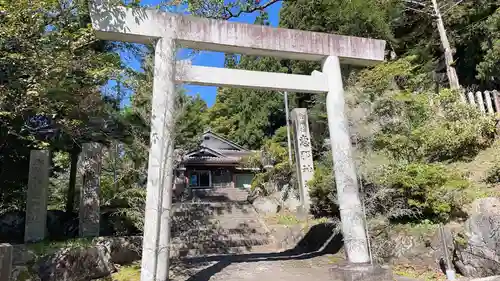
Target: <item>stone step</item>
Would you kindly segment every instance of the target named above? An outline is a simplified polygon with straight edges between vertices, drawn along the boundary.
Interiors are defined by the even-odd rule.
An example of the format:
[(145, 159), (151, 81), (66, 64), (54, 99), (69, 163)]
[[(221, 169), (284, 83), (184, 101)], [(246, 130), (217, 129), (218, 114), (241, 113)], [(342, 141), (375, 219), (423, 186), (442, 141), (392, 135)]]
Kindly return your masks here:
[(195, 249), (218, 248), (244, 247), (262, 245), (268, 245), (273, 243), (272, 239), (261, 238), (257, 238), (251, 239), (252, 238), (242, 239), (234, 239), (227, 237), (229, 238), (220, 238), (215, 240), (201, 241), (186, 241), (179, 239), (174, 239), (171, 245), (171, 249)]
[(261, 233), (257, 232), (253, 233), (243, 232), (238, 232), (226, 231), (222, 232), (202, 231), (188, 231), (181, 233), (173, 233), (172, 238), (174, 240), (178, 240), (196, 242), (210, 241), (223, 240), (234, 240), (259, 239), (267, 239), (271, 236), (266, 233), (261, 232)]
[(252, 205), (248, 204), (222, 204), (218, 203), (210, 204), (198, 204), (194, 203), (192, 204), (188, 204), (184, 203), (182, 206), (173, 206), (173, 215), (192, 215), (190, 216), (197, 215), (207, 215), (230, 214), (237, 213), (250, 214), (254, 214), (255, 211)]
[(254, 246), (228, 247), (229, 248), (214, 248), (192, 249), (184, 249), (174, 248), (170, 249), (170, 254), (172, 257), (187, 258), (194, 258), (192, 257), (200, 258), (207, 257), (215, 255), (232, 255), (236, 254), (257, 253), (268, 253), (276, 251), (276, 249), (269, 245), (256, 245)]
[[(252, 251), (256, 247), (262, 247), (262, 250), (271, 248), (275, 248), (274, 240), (266, 228), (259, 219), (257, 214), (252, 205), (246, 201), (247, 192), (236, 189), (218, 189), (220, 190), (198, 191), (204, 196), (203, 201), (175, 203), (173, 207), (172, 226), (172, 236), (171, 253), (183, 256), (201, 256), (215, 254), (221, 254), (242, 253)], [(232, 198), (230, 200), (214, 200), (218, 198)]]
[(238, 212), (234, 212), (232, 213), (208, 214), (207, 213), (201, 214), (194, 213), (188, 214), (176, 214), (171, 218), (178, 221), (185, 220), (199, 220), (197, 221), (209, 220), (215, 218), (233, 218), (242, 220), (245, 219), (255, 219), (256, 214), (250, 213)]
[(213, 189), (196, 189), (192, 190), (193, 192), (193, 198), (201, 200), (205, 202), (229, 202), (227, 201), (236, 202), (243, 202), (247, 201), (248, 191), (236, 188), (217, 188)]
[(171, 229), (173, 236), (184, 235), (188, 235), (195, 236), (211, 234), (224, 235), (232, 234), (243, 235), (268, 235), (267, 230), (263, 228), (261, 224), (256, 223), (248, 224), (237, 224), (229, 222), (224, 223), (226, 224), (188, 224), (190, 225), (182, 224), (172, 224)]

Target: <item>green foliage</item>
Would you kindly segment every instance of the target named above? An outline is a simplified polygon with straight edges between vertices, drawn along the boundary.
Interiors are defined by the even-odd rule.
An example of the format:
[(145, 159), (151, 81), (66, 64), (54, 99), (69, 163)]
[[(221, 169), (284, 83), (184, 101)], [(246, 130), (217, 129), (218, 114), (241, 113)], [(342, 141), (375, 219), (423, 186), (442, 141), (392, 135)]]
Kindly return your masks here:
[(408, 206), (414, 209), (426, 217), (436, 220), (447, 220), (454, 214), (458, 213), (465, 204), (469, 203), (470, 198), (466, 197), (464, 191), (471, 187), (471, 183), (461, 174), (442, 165), (438, 164), (412, 163), (406, 165), (402, 164), (393, 166), (388, 166), (384, 168), (385, 172), (381, 176), (376, 183), (390, 188), (395, 190), (395, 197), (404, 198)]
[(316, 217), (328, 216), (330, 217), (338, 215), (338, 205), (336, 199), (336, 190), (335, 181), (333, 173), (333, 165), (331, 152), (329, 152), (320, 159), (315, 165), (314, 178), (308, 184), (310, 188), (310, 197), (312, 202), (311, 211)]
[[(209, 127), (215, 132), (242, 145), (251, 149), (257, 149), (264, 144), (264, 139), (272, 137), (275, 131), (282, 126), (286, 124), (283, 97), (281, 93), (274, 92), (242, 89), (224, 88), (218, 91), (215, 104), (208, 111)], [(260, 57), (242, 56), (239, 62), (232, 67), (239, 69), (246, 69), (259, 71), (282, 72), (286, 72), (286, 68), (282, 68), (277, 59), (264, 57)], [(232, 56), (227, 56), (226, 63), (234, 62)]]
[(208, 122), (206, 118), (207, 106), (206, 102), (198, 95), (191, 97), (182, 94), (181, 108), (181, 112), (176, 125), (176, 147), (187, 150), (191, 150), (197, 147), (199, 144), (201, 136), (207, 128), (207, 124)]
[[(131, 264), (133, 265), (128, 265), (122, 266), (118, 272), (113, 274), (108, 280), (119, 281), (140, 281), (140, 265), (138, 264)], [(103, 280), (104, 281), (107, 279)]]
[(485, 24), (486, 28), (487, 39), (485, 41), (482, 45), (482, 48), (485, 53), (483, 60), (477, 66), (478, 75), (476, 76), (480, 79), (485, 80), (487, 79), (492, 80), (500, 80), (500, 64), (498, 63), (500, 60), (500, 7), (495, 12), (495, 13), (488, 17)]
[(49, 255), (53, 253), (62, 249), (66, 249), (83, 248), (88, 247), (93, 244), (92, 238), (75, 238), (77, 239), (72, 239), (64, 241), (54, 241), (52, 242), (48, 241), (44, 241), (32, 244), (28, 244), (29, 249), (34, 252), (37, 257), (41, 257)]
[(368, 94), (371, 99), (377, 98), (380, 94), (382, 92), (389, 90), (398, 90), (405, 89), (412, 92), (429, 87), (431, 82), (426, 75), (421, 65), (418, 64), (417, 56), (413, 55), (410, 55), (394, 61), (382, 63), (377, 65), (371, 69), (361, 71), (357, 77), (355, 86), (361, 88), (364, 94)]
[(374, 37), (388, 40), (392, 40), (393, 36), (391, 28), (391, 22), (400, 12), (400, 6), (399, 1), (385, 0), (374, 0), (366, 1), (362, 0), (342, 1), (307, 1), (291, 0), (283, 3), (284, 7), (280, 15), (281, 18), (280, 25), (284, 27), (323, 32), (334, 32), (339, 34), (364, 37)]
[(491, 144), (494, 136), (495, 128), (494, 118), (490, 116), (485, 117), (476, 109), (460, 103), (445, 101), (448, 94), (445, 90), (434, 102), (442, 104), (438, 109), (428, 104), (428, 95), (424, 93), (410, 93), (406, 92), (389, 95), (376, 102), (373, 119), (379, 120), (380, 131), (374, 136), (374, 148), (388, 151), (394, 158), (409, 161), (435, 161), (454, 160), (472, 157)]
[(436, 94), (426, 90), (429, 84), (419, 67), (415, 65), (414, 58), (408, 57), (391, 62), (383, 64), (372, 69), (361, 72), (357, 78), (352, 89), (353, 96), (351, 103), (352, 107), (365, 108), (362, 112), (369, 115), (361, 119), (354, 127), (371, 127), (370, 133), (360, 136), (361, 141), (368, 142), (374, 149), (386, 151), (394, 158), (407, 161), (436, 161), (455, 160), (472, 157), (482, 149), (490, 145), (493, 139), (495, 128), (495, 122), (493, 116), (483, 116), (476, 108), (457, 102), (457, 93), (445, 89)]
[(487, 171), (487, 175), (484, 181), (490, 184), (495, 184), (500, 183), (500, 167), (499, 165), (495, 165)]
[[(261, 167), (261, 172), (257, 173), (252, 181), (251, 185), (252, 189), (264, 195), (268, 195), (281, 189), (286, 184), (294, 185), (293, 167), (291, 167), (288, 158), (288, 150), (279, 143), (277, 143), (272, 140), (267, 140), (261, 150), (262, 151), (252, 155), (245, 160), (245, 165), (252, 167)], [(263, 166), (265, 162), (269, 162), (273, 163), (272, 168), (265, 169)]]
[[(20, 1), (2, 0), (0, 5), (0, 180), (2, 187), (0, 191), (0, 206), (3, 210), (24, 209), (25, 191), (27, 180), (30, 149), (51, 149), (55, 151), (71, 151), (74, 147), (90, 141), (108, 142), (112, 139), (125, 137), (117, 106), (119, 98), (101, 93), (100, 87), (105, 85), (111, 79), (116, 79), (125, 67), (121, 63), (119, 55), (114, 51), (117, 44), (95, 40), (89, 18), (87, 1), (72, 1), (66, 5), (62, 5), (57, 1)], [(50, 127), (58, 133), (51, 136), (41, 134), (44, 130), (27, 123), (34, 116), (44, 116), (51, 122)]]
[[(476, 195), (475, 188), (463, 175), (437, 162), (452, 162), (458, 160), (469, 159), (491, 144), (494, 137), (495, 123), (493, 117), (483, 115), (476, 109), (457, 101), (457, 93), (444, 89), (438, 94), (432, 94), (425, 90), (426, 78), (419, 67), (415, 65), (413, 58), (407, 57), (363, 71), (358, 75), (350, 88), (349, 107), (353, 130), (357, 134), (358, 150), (363, 163), (360, 168), (360, 183), (364, 188), (364, 198), (367, 214), (371, 216), (382, 215), (390, 219), (429, 219), (433, 221), (442, 221), (459, 214), (463, 205)], [(313, 213), (323, 215), (338, 215), (333, 167), (330, 154), (319, 159), (315, 165), (315, 178), (310, 182)], [(374, 155), (385, 156), (386, 162), (378, 166), (369, 162), (376, 162)], [(361, 112), (363, 116), (356, 116), (357, 112)]]

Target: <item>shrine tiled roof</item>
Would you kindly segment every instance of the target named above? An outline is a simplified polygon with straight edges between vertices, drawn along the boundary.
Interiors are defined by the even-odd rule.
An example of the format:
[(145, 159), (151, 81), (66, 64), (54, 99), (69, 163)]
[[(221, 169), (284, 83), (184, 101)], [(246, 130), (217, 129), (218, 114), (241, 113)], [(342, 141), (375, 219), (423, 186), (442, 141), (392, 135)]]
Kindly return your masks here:
[(223, 157), (203, 156), (194, 156), (190, 157), (186, 157), (184, 160), (185, 163), (194, 163), (192, 162), (199, 163), (218, 163), (235, 164), (239, 163), (241, 159), (240, 157)]
[(190, 163), (203, 164), (225, 164), (238, 165), (244, 157), (248, 156), (255, 152), (255, 151), (248, 150), (228, 140), (208, 131), (204, 135), (198, 148), (186, 154), (183, 158), (183, 162), (186, 164)]

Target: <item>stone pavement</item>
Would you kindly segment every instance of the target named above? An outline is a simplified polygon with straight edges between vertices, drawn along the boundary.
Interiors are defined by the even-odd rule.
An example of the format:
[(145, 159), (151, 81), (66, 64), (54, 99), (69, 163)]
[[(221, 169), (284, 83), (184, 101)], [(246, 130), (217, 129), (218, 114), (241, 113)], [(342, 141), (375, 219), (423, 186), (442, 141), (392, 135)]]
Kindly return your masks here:
[(172, 280), (179, 281), (232, 280), (265, 281), (269, 280), (278, 281), (303, 281), (305, 277), (314, 280), (331, 280), (329, 273), (331, 260), (330, 256), (317, 253), (304, 253), (297, 250), (281, 252), (277, 249), (277, 244), (267, 227), (246, 199), (247, 192), (241, 190), (229, 188), (198, 194), (202, 198), (199, 202), (175, 203), (172, 228), (173, 238), (172, 252), (173, 258), (171, 274)]
[[(170, 274), (172, 281), (320, 281), (325, 280), (334, 281), (330, 272), (333, 263), (341, 262), (344, 258), (343, 253), (339, 252), (341, 245), (341, 240), (328, 242), (329, 247), (325, 248), (323, 252), (319, 250), (327, 237), (330, 237), (331, 230), (327, 227), (319, 225), (311, 227), (306, 236), (310, 236), (307, 240), (304, 236), (294, 237), (296, 247), (289, 250), (281, 250), (284, 245), (275, 239), (282, 239), (275, 230), (273, 225), (267, 226), (251, 205), (246, 200), (247, 193), (241, 190), (230, 188), (197, 193), (200, 200), (174, 204), (174, 214), (172, 218), (172, 238), (173, 242), (171, 250), (172, 258)], [(305, 240), (310, 252), (305, 252), (301, 246)], [(401, 279), (397, 277), (397, 281), (411, 281), (411, 279)], [(269, 227), (273, 229), (273, 236)]]
[(233, 256), (209, 258), (195, 258), (182, 260), (176, 266), (172, 273), (175, 274), (173, 280), (178, 281), (184, 280), (191, 281), (220, 281), (224, 280), (268, 281), (266, 280), (281, 281), (331, 280), (329, 261), (327, 256), (307, 256), (303, 257), (293, 256), (278, 256), (275, 254), (245, 254), (237, 256)]
[[(263, 257), (259, 259), (250, 258), (255, 255), (249, 254), (248, 257), (234, 258), (229, 257), (225, 258), (218, 257), (214, 260), (191, 260), (175, 261), (171, 271), (172, 281), (280, 281), (342, 281), (340, 280), (334, 280), (330, 272), (333, 260), (337, 260), (337, 256), (333, 259), (331, 255), (306, 256), (301, 258), (296, 256), (277, 258)], [(394, 281), (419, 281), (424, 279), (418, 279), (394, 275)], [(476, 279), (479, 281), (499, 281), (500, 277), (489, 279)]]

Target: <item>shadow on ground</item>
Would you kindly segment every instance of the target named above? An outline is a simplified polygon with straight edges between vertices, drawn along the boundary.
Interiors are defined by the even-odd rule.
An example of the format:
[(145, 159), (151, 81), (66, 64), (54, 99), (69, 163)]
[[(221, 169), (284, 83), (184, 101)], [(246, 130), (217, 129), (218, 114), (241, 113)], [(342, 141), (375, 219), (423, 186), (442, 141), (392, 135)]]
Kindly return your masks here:
[(190, 257), (182, 259), (178, 262), (182, 263), (185, 269), (184, 275), (189, 276), (186, 281), (206, 281), (216, 274), (220, 272), (233, 263), (243, 263), (269, 261), (305, 260), (310, 259), (327, 254), (334, 254), (339, 252), (343, 245), (341, 234), (334, 234), (330, 232), (330, 237), (327, 229), (332, 229), (325, 224), (321, 224), (312, 227), (306, 236), (299, 242), (295, 248), (281, 252), (275, 253), (251, 253), (245, 254), (217, 255), (197, 257)]
[(274, 243), (267, 230), (261, 223), (253, 208), (246, 200), (246, 192), (230, 189), (225, 189), (202, 194), (203, 199), (197, 202), (179, 203), (174, 203), (174, 214), (172, 218), (172, 228), (173, 244), (171, 252), (175, 253), (172, 272), (176, 275), (186, 276), (188, 281), (201, 281), (208, 280), (217, 273), (233, 263), (268, 261), (301, 260), (309, 259), (326, 254), (335, 254), (341, 249), (343, 244), (341, 235), (335, 232), (336, 227), (329, 223), (319, 224), (312, 227), (293, 249), (281, 252), (274, 252)]
[(180, 257), (209, 255), (210, 254), (233, 254), (251, 250), (255, 246), (259, 246), (269, 244), (270, 238), (258, 219), (252, 206), (246, 202), (247, 192), (236, 189), (221, 189), (212, 191), (196, 191), (195, 200), (191, 201), (174, 203), (173, 210), (171, 231), (172, 235), (172, 245), (171, 252)]

